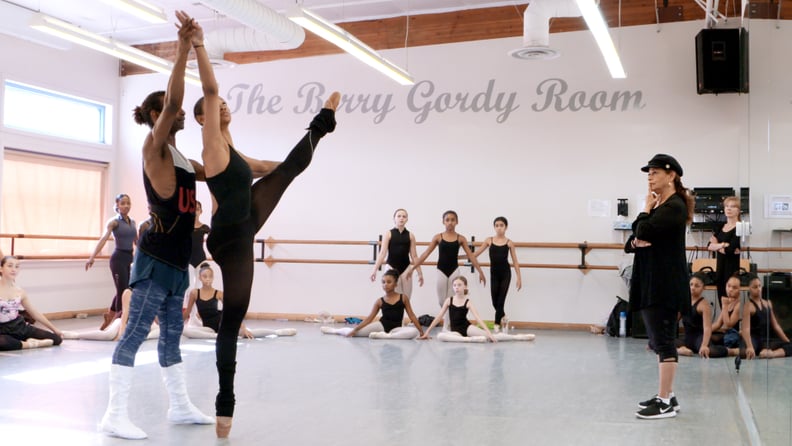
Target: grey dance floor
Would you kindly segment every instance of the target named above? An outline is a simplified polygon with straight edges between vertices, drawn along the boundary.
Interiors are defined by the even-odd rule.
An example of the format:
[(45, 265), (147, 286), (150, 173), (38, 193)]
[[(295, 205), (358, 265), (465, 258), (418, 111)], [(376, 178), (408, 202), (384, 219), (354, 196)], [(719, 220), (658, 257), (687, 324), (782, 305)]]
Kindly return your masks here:
[[(298, 336), (239, 342), (237, 382), (237, 407), (230, 439), (216, 440), (213, 426), (173, 426), (165, 420), (167, 402), (156, 358), (156, 341), (146, 341), (138, 355), (130, 407), (130, 418), (150, 436), (134, 444), (172, 445), (409, 445), (627, 445), (650, 444), (701, 445), (792, 444), (792, 386), (789, 381), (790, 359), (744, 361), (740, 373), (735, 375), (733, 358), (704, 360), (696, 358), (682, 358), (675, 388), (683, 410), (673, 419), (647, 421), (635, 419), (636, 402), (656, 393), (656, 364), (643, 339), (616, 339), (580, 332), (536, 331), (536, 341), (489, 344), (457, 344), (432, 341), (391, 341), (321, 335), (318, 324), (250, 320), (249, 326), (297, 327)], [(119, 445), (129, 441), (102, 436), (95, 428), (106, 407), (108, 395), (107, 373), (114, 342), (66, 341), (61, 347), (0, 353), (0, 442), (4, 445)], [(212, 415), (216, 384), (212, 341), (182, 339), (190, 395), (197, 406)], [(62, 328), (96, 327), (98, 318), (55, 321)]]

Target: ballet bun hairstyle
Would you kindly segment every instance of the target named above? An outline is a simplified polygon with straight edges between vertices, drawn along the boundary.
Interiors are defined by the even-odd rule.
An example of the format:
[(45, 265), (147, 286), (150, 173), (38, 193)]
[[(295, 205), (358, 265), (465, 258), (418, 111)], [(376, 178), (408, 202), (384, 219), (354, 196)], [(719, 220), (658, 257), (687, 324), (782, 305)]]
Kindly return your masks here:
[(165, 95), (165, 91), (155, 91), (147, 96), (141, 105), (135, 107), (133, 111), (133, 117), (135, 122), (140, 125), (146, 124), (151, 128), (153, 128), (154, 122), (151, 117), (151, 111), (155, 111), (161, 113), (163, 108), (163, 100)]
[(499, 216), (495, 218), (493, 222), (493, 225), (498, 224), (496, 223), (500, 221), (503, 222), (506, 227), (508, 227), (508, 222), (506, 218), (502, 216)]
[(398, 281), (399, 276), (399, 272), (394, 269), (388, 269), (383, 275), (383, 277), (388, 276), (389, 276), (393, 277), (395, 281)]

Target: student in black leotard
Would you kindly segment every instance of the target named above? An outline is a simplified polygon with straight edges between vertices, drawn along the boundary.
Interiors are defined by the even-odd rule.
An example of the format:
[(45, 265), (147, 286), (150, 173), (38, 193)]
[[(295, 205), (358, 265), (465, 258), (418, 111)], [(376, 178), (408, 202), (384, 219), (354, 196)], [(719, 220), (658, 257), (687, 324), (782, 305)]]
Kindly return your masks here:
[(698, 354), (703, 358), (727, 356), (727, 349), (719, 345), (711, 345), (712, 323), (712, 309), (709, 303), (702, 296), (704, 285), (703, 276), (696, 272), (690, 279), (691, 304), (690, 309), (682, 314), (682, 320), (684, 327), (684, 341), (677, 341), (677, 350), (680, 355), (691, 356)]
[(741, 285), (739, 276), (733, 276), (726, 282), (725, 295), (720, 297), (721, 311), (717, 318), (713, 323), (712, 328), (712, 340), (715, 345), (723, 345), (728, 348), (735, 348), (739, 347), (740, 337), (739, 332), (742, 313), (741, 307), (740, 290)]
[[(468, 298), (467, 279), (461, 275), (452, 280), (453, 295), (445, 300), (441, 309), (431, 324), (419, 339), (429, 339), (430, 330), (435, 327), (440, 319), (448, 312), (448, 317), (444, 319), (450, 321), (451, 330), (441, 332), (437, 338), (442, 341), (449, 342), (484, 342), (488, 339), (493, 342), (502, 341), (530, 341), (536, 337), (532, 334), (514, 334), (498, 333), (493, 335), (481, 319), (473, 305)], [(467, 317), (469, 311), (472, 314), (478, 326), (471, 324)]]
[(515, 244), (504, 235), (509, 224), (505, 217), (496, 217), (493, 223), (496, 234), (494, 237), (488, 237), (480, 247), (473, 254), (476, 258), (489, 247), (490, 263), (490, 286), (492, 302), (495, 312), (495, 333), (499, 332), (501, 326), (508, 326), (508, 320), (505, 316), (505, 302), (511, 279), (511, 271), (508, 258), (510, 254), (516, 277), (516, 289), (520, 291), (522, 284), (520, 266), (516, 254)]
[[(385, 295), (376, 300), (369, 315), (354, 328), (348, 327), (335, 329), (331, 327), (322, 327), (321, 331), (326, 334), (335, 334), (350, 337), (369, 337), (373, 339), (413, 339), (423, 334), (423, 330), (412, 309), (409, 297), (396, 291), (399, 274), (397, 270), (391, 269), (384, 273), (382, 280), (382, 287)], [(413, 325), (413, 327), (403, 325), (405, 311)], [(382, 316), (378, 321), (374, 321), (375, 317), (381, 312)]]
[[(375, 282), (377, 272), (387, 257), (387, 265), (399, 273), (396, 292), (405, 294), (408, 298), (412, 296), (412, 276), (404, 273), (407, 268), (411, 263), (411, 259), (417, 259), (415, 236), (406, 229), (408, 218), (407, 210), (397, 209), (393, 216), (395, 227), (383, 234), (380, 253), (375, 263), (374, 269), (370, 277), (371, 281)], [(419, 280), (419, 286), (423, 286), (423, 276), (420, 266), (415, 269)]]
[[(209, 188), (217, 203), (213, 213), (207, 245), (214, 261), (220, 266), (225, 290), (224, 309), (216, 344), (217, 367), (219, 378), (219, 391), (215, 402), (217, 418), (216, 431), (218, 438), (226, 438), (230, 432), (235, 403), (234, 390), (234, 379), (236, 364), (237, 335), (249, 304), (253, 275), (253, 242), (255, 235), (270, 215), (288, 186), (310, 163), (316, 146), (324, 135), (335, 130), (335, 111), (341, 96), (336, 91), (330, 95), (323, 108), (312, 120), (305, 135), (297, 144), (282, 163), (256, 160), (243, 155), (235, 149), (229, 128), (231, 115), (226, 104), (218, 95), (218, 87), (209, 58), (203, 44), (203, 30), (196, 24), (197, 31), (193, 36), (193, 44), (199, 69), (204, 97), (197, 102), (194, 110), (196, 118), (203, 127), (202, 137), (203, 147), (202, 156)], [(262, 177), (251, 186), (252, 177)]]
[[(445, 227), (445, 231), (434, 236), (427, 248), (415, 262), (414, 264), (409, 266), (406, 272), (408, 274), (421, 265), (436, 247), (438, 247), (438, 256), (437, 267), (438, 271), (436, 287), (438, 299), (438, 303), (441, 307), (448, 296), (453, 294), (452, 283), (452, 278), (456, 276), (459, 263), (458, 259), (460, 246), (464, 251), (467, 257), (479, 273), (479, 279), (482, 284), (486, 284), (486, 279), (478, 262), (469, 247), (465, 237), (457, 233), (455, 229), (458, 222), (458, 214), (450, 209), (443, 214), (443, 223)], [(444, 330), (448, 330), (448, 322), (444, 321)]]
[(740, 199), (735, 196), (724, 198), (723, 203), (724, 214), (727, 220), (725, 224), (719, 229), (714, 232), (710, 239), (707, 247), (709, 251), (715, 252), (717, 261), (716, 266), (716, 284), (719, 298), (726, 295), (726, 284), (729, 279), (734, 273), (739, 271), (740, 257), (740, 238), (736, 234), (736, 226), (740, 219)]
[[(749, 299), (744, 306), (741, 332), (742, 338), (745, 343), (745, 348), (741, 355), (748, 359), (752, 359), (756, 357), (769, 359), (792, 356), (792, 343), (776, 319), (771, 302), (761, 298), (762, 282), (757, 276), (753, 276), (749, 284)], [(775, 334), (781, 341), (771, 341), (771, 334)]]
[[(197, 316), (195, 317), (199, 322), (199, 326), (188, 325), (188, 322), (192, 322), (193, 318), (188, 316), (189, 321), (185, 321), (183, 335), (188, 338), (207, 339), (216, 339), (222, 317), (220, 306), (223, 300), (223, 292), (213, 287), (214, 272), (208, 262), (199, 266), (199, 277), (202, 287), (190, 290), (186, 314), (191, 315), (193, 306), (197, 307)], [(276, 329), (258, 328), (250, 329), (242, 322), (239, 332), (239, 337), (250, 339), (272, 336), (295, 336), (297, 332), (294, 328)]]

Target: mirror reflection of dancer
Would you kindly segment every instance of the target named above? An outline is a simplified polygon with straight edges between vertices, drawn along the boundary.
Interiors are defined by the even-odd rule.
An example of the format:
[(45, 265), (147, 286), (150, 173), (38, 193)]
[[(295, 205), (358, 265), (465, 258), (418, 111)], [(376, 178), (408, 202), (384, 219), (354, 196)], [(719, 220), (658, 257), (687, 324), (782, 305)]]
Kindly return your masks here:
[(144, 186), (150, 210), (151, 225), (143, 234), (139, 243), (131, 273), (130, 285), (133, 289), (127, 326), (114, 351), (110, 373), (110, 393), (109, 404), (100, 424), (101, 430), (109, 435), (130, 439), (145, 439), (147, 434), (130, 421), (127, 408), (135, 357), (140, 346), (147, 336), (154, 318), (158, 318), (161, 328), (158, 350), (159, 361), (170, 402), (167, 418), (170, 422), (180, 424), (213, 424), (214, 419), (203, 414), (192, 404), (188, 396), (179, 344), (183, 326), (182, 307), (184, 292), (189, 283), (187, 268), (189, 259), (194, 218), (195, 185), (196, 177), (203, 177), (201, 165), (184, 157), (175, 147), (175, 134), (184, 127), (184, 113), (182, 106), (186, 60), (190, 47), (190, 39), (195, 30), (192, 19), (182, 12), (177, 10), (176, 15), (179, 21), (176, 57), (166, 92), (152, 92), (134, 112), (136, 123), (148, 125), (151, 130), (146, 136), (142, 149)]
[[(235, 149), (229, 128), (231, 114), (225, 102), (220, 98), (213, 68), (203, 45), (203, 32), (196, 23), (197, 33), (192, 37), (204, 95), (196, 104), (194, 110), (196, 118), (203, 127), (202, 138), (204, 145), (202, 155), (209, 188), (217, 204), (213, 212), (207, 245), (214, 261), (220, 266), (225, 294), (224, 306), (216, 343), (217, 368), (219, 377), (219, 391), (215, 402), (217, 419), (216, 432), (218, 438), (226, 438), (230, 432), (235, 403), (234, 382), (236, 363), (237, 336), (249, 304), (254, 269), (253, 260), (253, 243), (255, 235), (271, 214), (289, 184), (310, 164), (314, 150), (320, 139), (335, 128), (335, 110), (341, 98), (337, 92), (330, 95), (323, 108), (310, 124), (307, 132), (282, 163), (256, 160), (243, 155)], [(250, 187), (253, 177), (261, 178)]]
[[(354, 328), (348, 327), (336, 329), (329, 327), (322, 327), (321, 331), (326, 334), (335, 334), (350, 337), (369, 337), (373, 339), (413, 339), (423, 334), (423, 330), (412, 309), (409, 296), (396, 291), (400, 273), (394, 269), (390, 269), (382, 275), (382, 287), (385, 295), (376, 300), (369, 315)], [(406, 312), (414, 327), (403, 326), (403, 320), (405, 312)], [(374, 321), (375, 317), (381, 312), (382, 316), (379, 321)]]
[[(453, 295), (445, 300), (441, 309), (431, 324), (419, 339), (430, 339), (429, 334), (441, 318), (450, 321), (451, 330), (439, 333), (436, 339), (446, 342), (484, 342), (488, 339), (493, 342), (504, 341), (530, 341), (535, 338), (535, 334), (514, 334), (498, 333), (493, 335), (481, 319), (477, 311), (468, 297), (467, 279), (463, 276), (458, 276), (452, 281)], [(469, 311), (472, 315), (477, 325), (471, 324), (468, 318)], [(448, 312), (448, 318), (444, 317)]]
[[(214, 272), (208, 262), (199, 266), (198, 276), (202, 287), (192, 289), (189, 294), (188, 306), (185, 313), (189, 319), (194, 305), (197, 309), (197, 317), (200, 321), (201, 326), (189, 326), (185, 320), (184, 336), (188, 338), (203, 339), (216, 339), (222, 315), (219, 305), (223, 300), (223, 292), (213, 287)], [(249, 329), (243, 322), (240, 327), (239, 336), (247, 339), (251, 339), (272, 336), (294, 336), (297, 332), (294, 328), (275, 329), (259, 328)]]
[(681, 182), (683, 171), (676, 159), (666, 154), (657, 154), (641, 170), (648, 173), (648, 190), (645, 208), (636, 218), (632, 225), (633, 234), (625, 245), (625, 252), (634, 252), (633, 270), (630, 291), (630, 304), (633, 311), (640, 311), (649, 339), (649, 344), (657, 354), (659, 381), (657, 395), (637, 404), (641, 409), (635, 415), (642, 419), (654, 419), (675, 417), (680, 406), (673, 390), (673, 385), (678, 363), (678, 354), (675, 344), (678, 329), (677, 314), (688, 310), (690, 299), (689, 278), (685, 247), (686, 226), (693, 220), (693, 198)]
[[(761, 280), (755, 274), (749, 281), (749, 297), (743, 309), (743, 320), (740, 334), (745, 342), (745, 349), (741, 355), (750, 360), (757, 357), (766, 359), (787, 357), (792, 356), (792, 344), (780, 325), (774, 313), (771, 301), (761, 298), (762, 284)], [(769, 338), (772, 332), (777, 336), (778, 340)]]
[[(439, 306), (442, 307), (448, 296), (453, 295), (452, 282), (457, 275), (459, 263), (459, 249), (462, 248), (468, 258), (479, 274), (479, 279), (482, 284), (486, 284), (486, 279), (478, 262), (469, 247), (465, 237), (457, 233), (455, 229), (458, 223), (458, 214), (452, 210), (448, 210), (443, 215), (443, 223), (445, 227), (445, 231), (434, 236), (426, 249), (414, 263), (408, 267), (406, 274), (411, 274), (412, 270), (420, 266), (437, 246), (438, 250), (437, 272), (437, 281), (436, 288)], [(448, 331), (449, 325), (446, 319), (443, 326), (444, 331)]]
[[(407, 268), (417, 257), (415, 236), (405, 227), (409, 217), (405, 209), (397, 209), (394, 213), (393, 218), (395, 226), (389, 231), (383, 234), (380, 253), (375, 263), (374, 269), (370, 277), (373, 283), (376, 279), (377, 272), (384, 262), (392, 269), (399, 273), (396, 292), (405, 294), (408, 298), (412, 296), (412, 274), (404, 274)], [(423, 274), (419, 266), (415, 270), (419, 280), (419, 286), (423, 285)]]
[[(45, 315), (36, 310), (24, 290), (16, 285), (15, 281), (19, 271), (19, 259), (14, 256), (3, 256), (0, 260), (0, 351), (5, 351), (46, 347), (62, 344), (62, 333), (47, 319)], [(47, 327), (50, 331), (41, 329), (27, 323), (23, 316), (19, 314), (22, 308), (36, 321)]]
[(473, 254), (476, 258), (484, 251), (488, 249), (490, 261), (490, 287), (492, 302), (495, 312), (494, 331), (498, 333), (501, 327), (508, 327), (508, 319), (505, 314), (505, 301), (510, 286), (511, 272), (509, 261), (510, 255), (514, 267), (516, 279), (516, 290), (520, 290), (522, 286), (521, 271), (514, 243), (504, 235), (509, 224), (505, 217), (499, 216), (493, 222), (496, 235), (492, 237), (488, 237), (480, 247)]
[(131, 200), (128, 195), (122, 193), (115, 196), (115, 206), (116, 216), (107, 221), (106, 230), (100, 239), (85, 266), (86, 271), (93, 266), (95, 258), (101, 251), (112, 233), (115, 248), (110, 257), (109, 266), (115, 285), (116, 293), (109, 308), (103, 315), (103, 322), (99, 330), (104, 330), (113, 320), (120, 317), (122, 312), (121, 296), (124, 290), (128, 288), (130, 275), (131, 264), (133, 260), (133, 248), (137, 242), (138, 234), (135, 222), (129, 215), (131, 208)]

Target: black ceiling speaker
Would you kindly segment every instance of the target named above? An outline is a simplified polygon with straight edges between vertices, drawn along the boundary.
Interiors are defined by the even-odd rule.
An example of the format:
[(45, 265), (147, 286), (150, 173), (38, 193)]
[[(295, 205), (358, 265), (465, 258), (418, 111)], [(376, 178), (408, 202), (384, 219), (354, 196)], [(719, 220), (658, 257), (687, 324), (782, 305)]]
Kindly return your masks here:
[(697, 89), (698, 94), (742, 93), (749, 93), (749, 58), (748, 33), (743, 27), (733, 29), (702, 29), (695, 38), (696, 48)]

